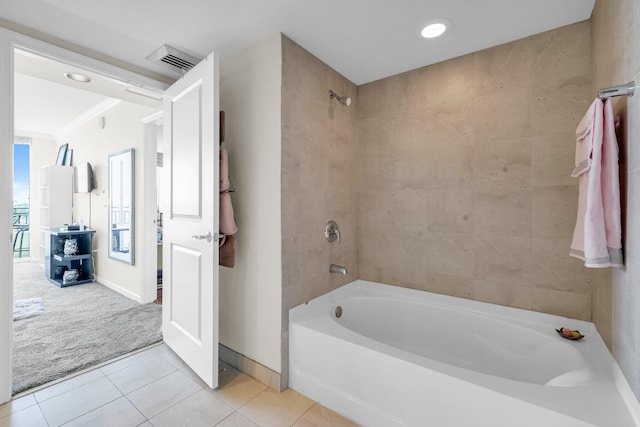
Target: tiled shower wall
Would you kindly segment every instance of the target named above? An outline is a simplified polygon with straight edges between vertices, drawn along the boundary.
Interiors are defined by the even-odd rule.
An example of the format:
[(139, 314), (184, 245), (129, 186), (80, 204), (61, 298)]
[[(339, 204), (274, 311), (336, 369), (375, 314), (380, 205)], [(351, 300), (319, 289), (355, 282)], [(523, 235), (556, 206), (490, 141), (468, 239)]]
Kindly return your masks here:
[[(286, 385), (288, 370), (288, 312), (290, 308), (321, 295), (358, 278), (357, 252), (357, 146), (356, 131), (357, 87), (325, 64), (285, 36), (282, 41), (282, 243), (283, 300), (282, 379)], [(340, 225), (341, 241), (329, 243), (324, 236), (324, 226), (328, 220), (334, 220)], [(352, 98), (352, 105), (348, 107), (328, 98), (329, 89)], [(328, 273), (330, 263), (346, 266), (349, 274), (346, 276)]]
[(591, 61), (591, 22), (586, 21), (367, 84), (358, 88), (358, 261), (360, 278), (582, 319), (591, 319), (591, 292), (594, 285), (607, 282), (609, 271), (585, 269), (580, 261), (567, 256), (576, 216), (578, 189), (576, 180), (570, 177), (573, 166), (575, 127), (594, 98)]
[[(636, 96), (614, 98), (614, 111), (621, 117), (621, 125), (617, 132), (620, 149), (622, 214), (623, 218), (623, 247), (625, 259), (625, 269), (613, 269), (612, 285), (604, 284), (593, 288), (593, 319), (601, 334), (610, 335), (612, 352), (636, 395), (640, 396), (640, 289), (640, 98), (636, 91)], [(632, 0), (597, 0), (592, 18), (594, 89), (622, 84), (635, 80), (636, 84), (640, 84), (640, 3)]]

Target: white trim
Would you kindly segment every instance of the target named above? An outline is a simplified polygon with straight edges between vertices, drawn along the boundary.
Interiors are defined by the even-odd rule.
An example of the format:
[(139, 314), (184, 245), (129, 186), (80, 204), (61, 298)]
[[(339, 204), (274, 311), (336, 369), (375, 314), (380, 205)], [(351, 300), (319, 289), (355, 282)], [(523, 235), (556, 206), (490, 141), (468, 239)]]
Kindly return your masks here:
[(55, 140), (54, 136), (50, 134), (35, 132), (21, 130), (15, 129), (13, 134), (17, 137), (22, 137), (29, 138), (33, 139), (46, 140), (54, 142)]
[(157, 297), (157, 224), (156, 220), (157, 204), (157, 154), (158, 126), (162, 119), (162, 110), (142, 119), (143, 125), (142, 174), (145, 190), (142, 197), (142, 219), (140, 223), (142, 244), (138, 247), (142, 248), (141, 265), (141, 285), (140, 292), (144, 303), (153, 302)]
[(103, 285), (124, 296), (139, 303), (142, 303), (140, 296), (126, 289), (119, 285), (100, 277), (101, 276), (95, 276), (95, 281)]
[[(143, 88), (147, 90), (162, 93), (168, 86), (167, 84), (78, 53), (51, 44), (2, 27), (0, 27), (0, 99), (0, 205), (11, 206), (13, 198), (13, 164), (14, 112), (14, 49), (18, 49), (71, 65), (106, 77), (115, 81)], [(9, 209), (0, 210), (0, 404), (10, 400), (12, 388), (13, 292), (13, 266), (11, 230), (12, 216)], [(134, 300), (139, 301), (139, 296), (115, 286), (113, 289)]]
[[(12, 384), (13, 304), (13, 263), (11, 231), (12, 232), (10, 209), (0, 209), (0, 216), (0, 404), (11, 400)], [(4, 94), (0, 98), (0, 205), (11, 206), (13, 198), (13, 161), (14, 117), (13, 110), (14, 88), (13, 75), (14, 65), (12, 39), (11, 35), (5, 31), (0, 31), (0, 93)]]
[(65, 135), (81, 126), (85, 123), (103, 113), (122, 102), (121, 100), (113, 98), (108, 98), (87, 110), (62, 127), (55, 131), (53, 135), (56, 140), (62, 139)]
[(13, 140), (14, 144), (29, 145), (31, 144), (32, 140), (32, 138), (18, 135), (14, 135), (14, 139)]
[(156, 125), (161, 125), (163, 117), (164, 112), (162, 109), (142, 119), (142, 123), (147, 124), (148, 124), (152, 123)]

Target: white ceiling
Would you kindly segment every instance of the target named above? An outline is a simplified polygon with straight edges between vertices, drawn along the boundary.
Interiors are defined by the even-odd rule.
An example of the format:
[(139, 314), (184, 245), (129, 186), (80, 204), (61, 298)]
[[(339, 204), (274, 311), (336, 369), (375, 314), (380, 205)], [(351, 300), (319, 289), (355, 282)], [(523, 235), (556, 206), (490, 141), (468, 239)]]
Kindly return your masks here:
[[(204, 58), (210, 51), (218, 51), (223, 59), (278, 32), (282, 32), (358, 85), (583, 20), (590, 18), (595, 0), (281, 0), (70, 0), (2, 0), (1, 18), (74, 43), (174, 79), (179, 75), (146, 60), (146, 56), (165, 43)], [(426, 22), (437, 17), (447, 17), (454, 25), (442, 38), (428, 40), (420, 38), (419, 31)]]
[[(248, 0), (70, 0), (1, 0), (0, 18), (10, 21), (90, 49), (173, 79), (179, 77), (180, 73), (146, 60), (146, 56), (165, 43), (202, 58), (212, 51), (218, 52), (223, 59), (276, 33), (282, 32), (358, 85), (590, 18), (595, 0)], [(55, 135), (79, 117), (112, 97), (153, 107), (161, 103), (126, 93), (122, 84), (88, 73), (93, 80), (90, 84), (71, 82), (63, 73), (72, 71), (66, 65), (27, 54), (16, 56), (15, 127), (17, 131)], [(437, 39), (426, 40), (419, 36), (420, 29), (433, 18), (446, 18), (454, 24), (445, 35)]]
[[(84, 70), (80, 70), (62, 63), (17, 50), (14, 56), (14, 126), (17, 135), (36, 134), (47, 136), (62, 137), (65, 130), (71, 130), (82, 123), (82, 119), (88, 119), (92, 113), (96, 114), (113, 105), (118, 101), (126, 101), (153, 108), (161, 107), (162, 101), (132, 94), (126, 91), (127, 85)], [(64, 73), (79, 72), (91, 78), (91, 83), (82, 83), (68, 79)]]

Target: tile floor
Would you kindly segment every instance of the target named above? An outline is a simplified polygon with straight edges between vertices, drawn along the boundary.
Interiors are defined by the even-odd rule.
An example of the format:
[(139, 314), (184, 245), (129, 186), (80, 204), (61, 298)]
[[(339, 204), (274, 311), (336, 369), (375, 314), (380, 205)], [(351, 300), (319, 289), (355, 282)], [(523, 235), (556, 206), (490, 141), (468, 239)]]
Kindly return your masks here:
[(319, 404), (290, 389), (279, 394), (241, 372), (222, 362), (218, 389), (210, 390), (164, 343), (66, 380), (19, 397), (0, 407), (0, 427), (17, 426), (39, 427), (70, 426), (103, 426), (107, 427), (148, 426), (209, 426), (232, 427), (258, 426), (335, 427), (356, 425)]

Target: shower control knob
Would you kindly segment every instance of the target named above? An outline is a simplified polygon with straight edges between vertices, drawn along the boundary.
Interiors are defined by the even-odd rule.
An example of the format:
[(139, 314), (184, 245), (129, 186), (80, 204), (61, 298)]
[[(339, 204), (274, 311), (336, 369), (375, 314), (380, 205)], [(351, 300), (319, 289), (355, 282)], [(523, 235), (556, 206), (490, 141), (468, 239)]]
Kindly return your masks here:
[(328, 221), (325, 227), (325, 238), (326, 238), (328, 242), (340, 241), (340, 233), (338, 224), (335, 221), (332, 220)]

